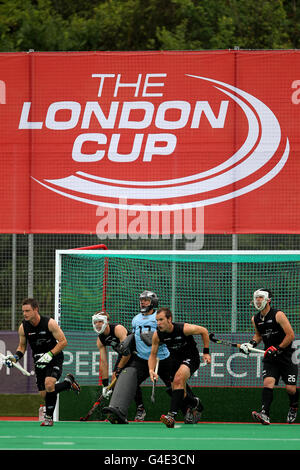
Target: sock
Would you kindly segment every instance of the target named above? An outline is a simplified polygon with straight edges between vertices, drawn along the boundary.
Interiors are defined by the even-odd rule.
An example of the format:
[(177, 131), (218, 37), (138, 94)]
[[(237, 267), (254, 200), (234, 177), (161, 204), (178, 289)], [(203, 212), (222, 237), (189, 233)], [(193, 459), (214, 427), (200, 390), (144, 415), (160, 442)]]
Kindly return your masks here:
[(298, 389), (297, 389), (295, 394), (292, 394), (288, 393), (289, 400), (290, 404), (290, 407), (294, 408), (298, 408), (298, 403), (299, 393)]
[(188, 408), (194, 408), (197, 404), (198, 402), (194, 395), (188, 395), (188, 393), (184, 399), (183, 398), (183, 403), (181, 408), (188, 410), (186, 409)]
[(262, 410), (269, 416), (271, 404), (273, 400), (273, 389), (266, 387), (264, 387), (262, 393)]
[(142, 387), (138, 386), (136, 392), (135, 398), (136, 406), (138, 407), (142, 407), (144, 408), (142, 393), (141, 388)]
[(173, 390), (172, 394), (170, 410), (169, 412), (175, 415), (178, 413), (178, 409), (182, 406), (182, 402), (184, 398), (184, 389), (175, 389), (177, 390)]
[(57, 383), (55, 385), (55, 392), (58, 393), (63, 392), (61, 391), (69, 390), (71, 387), (71, 383), (65, 380), (63, 382)]
[(52, 417), (53, 417), (54, 411), (56, 404), (57, 399), (57, 395), (56, 391), (52, 392), (46, 392), (45, 402), (46, 408), (46, 415)]

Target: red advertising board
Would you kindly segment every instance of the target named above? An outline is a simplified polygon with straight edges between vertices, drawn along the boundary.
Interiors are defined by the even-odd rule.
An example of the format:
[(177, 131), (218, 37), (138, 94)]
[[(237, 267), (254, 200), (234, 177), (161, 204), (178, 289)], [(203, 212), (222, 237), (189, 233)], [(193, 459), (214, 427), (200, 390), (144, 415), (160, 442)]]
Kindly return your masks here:
[[(203, 216), (204, 233), (299, 233), (300, 167), (299, 151), (300, 105), (300, 51), (206, 51), (202, 52), (146, 52), (22, 53), (0, 54), (1, 226), (1, 233), (96, 233), (102, 231), (128, 232), (139, 225), (141, 232), (168, 230), (172, 233), (184, 230), (183, 224), (195, 225), (198, 210)], [(165, 230), (161, 221), (165, 214), (172, 214), (171, 223)]]

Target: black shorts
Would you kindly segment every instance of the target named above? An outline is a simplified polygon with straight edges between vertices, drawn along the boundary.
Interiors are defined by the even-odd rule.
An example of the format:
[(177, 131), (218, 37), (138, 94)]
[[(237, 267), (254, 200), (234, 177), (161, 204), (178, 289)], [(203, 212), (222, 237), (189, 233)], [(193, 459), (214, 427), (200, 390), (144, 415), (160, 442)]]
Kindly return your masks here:
[(294, 364), (291, 357), (291, 354), (282, 354), (282, 355), (272, 360), (267, 359), (263, 359), (263, 373), (262, 371), (263, 378), (271, 377), (275, 379), (275, 384), (278, 385), (280, 377), (286, 385), (297, 385), (298, 369), (297, 364)]
[(176, 373), (179, 368), (183, 364), (190, 368), (190, 376), (192, 376), (198, 369), (200, 365), (200, 357), (198, 351), (188, 351), (179, 355), (171, 354), (171, 371), (170, 369), (171, 380), (173, 381)]
[[(44, 391), (45, 389), (45, 381), (46, 377), (52, 377), (56, 379), (58, 381), (62, 374), (63, 364), (64, 358), (63, 354), (58, 354), (56, 357), (55, 355), (49, 364), (49, 365), (42, 369), (38, 368), (35, 365), (35, 370), (36, 384), (39, 391)], [(36, 359), (35, 356), (34, 359)]]
[[(139, 385), (149, 377), (148, 361), (143, 359), (136, 355), (133, 355), (125, 367), (132, 367), (136, 368), (137, 372), (137, 381)], [(159, 361), (158, 375), (168, 388), (171, 386), (170, 373), (171, 362), (170, 357)]]

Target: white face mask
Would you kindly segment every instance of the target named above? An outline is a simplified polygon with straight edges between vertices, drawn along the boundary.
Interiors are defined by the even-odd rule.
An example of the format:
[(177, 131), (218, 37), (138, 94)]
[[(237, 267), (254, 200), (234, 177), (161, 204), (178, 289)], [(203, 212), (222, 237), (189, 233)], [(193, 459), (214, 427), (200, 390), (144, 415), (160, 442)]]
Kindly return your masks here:
[[(263, 311), (266, 306), (269, 299), (269, 295), (268, 292), (262, 290), (258, 290), (254, 292), (253, 297), (253, 303), (255, 307), (258, 311)], [(262, 300), (258, 302), (257, 299), (258, 297), (263, 298)]]
[[(103, 314), (103, 311), (92, 316), (92, 323), (94, 331), (98, 334), (98, 335), (103, 333), (107, 325), (108, 321), (108, 320), (107, 316)], [(103, 325), (102, 325), (100, 330), (98, 330), (95, 324), (96, 322), (100, 322), (99, 321), (103, 322)]]

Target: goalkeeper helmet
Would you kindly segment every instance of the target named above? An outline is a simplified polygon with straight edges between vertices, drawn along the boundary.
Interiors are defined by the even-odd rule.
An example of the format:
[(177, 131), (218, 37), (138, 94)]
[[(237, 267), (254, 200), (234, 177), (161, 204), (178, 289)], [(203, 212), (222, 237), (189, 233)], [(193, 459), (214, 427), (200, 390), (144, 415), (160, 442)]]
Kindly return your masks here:
[[(271, 292), (267, 289), (263, 288), (259, 288), (261, 289), (256, 290), (253, 295), (253, 303), (255, 307), (258, 311), (263, 311), (266, 306), (269, 300), (270, 302), (271, 298)], [(262, 301), (257, 301), (258, 296), (259, 297), (262, 298)]]
[[(94, 331), (98, 334), (98, 335), (103, 333), (108, 323), (108, 318), (104, 311), (103, 313), (103, 311), (97, 313), (92, 316), (92, 323)], [(98, 329), (97, 328), (96, 323), (98, 322), (103, 322), (102, 326), (101, 326), (100, 330)]]
[[(159, 301), (157, 294), (151, 291), (147, 291), (142, 292), (139, 297), (140, 307), (141, 310), (140, 310), (142, 314), (148, 313), (150, 310), (155, 309), (158, 307), (158, 299)], [(142, 299), (146, 299), (150, 300), (150, 304), (149, 305), (144, 307), (141, 305), (141, 301)]]

